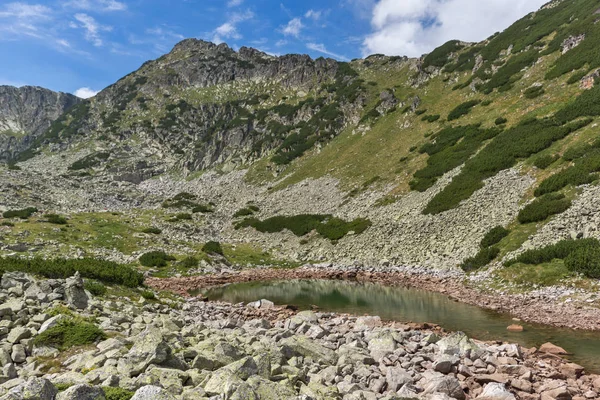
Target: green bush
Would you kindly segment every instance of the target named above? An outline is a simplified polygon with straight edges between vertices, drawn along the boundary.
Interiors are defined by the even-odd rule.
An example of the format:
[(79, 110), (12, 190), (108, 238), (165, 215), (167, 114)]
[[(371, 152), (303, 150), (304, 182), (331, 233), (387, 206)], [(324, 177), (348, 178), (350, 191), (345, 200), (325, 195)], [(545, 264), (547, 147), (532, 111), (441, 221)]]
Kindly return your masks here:
[(0, 224), (1, 226), (14, 227), (14, 223), (13, 223), (9, 221), (4, 221)]
[(150, 227), (143, 229), (142, 232), (148, 234), (161, 234), (162, 232), (162, 230), (156, 227)]
[[(527, 51), (513, 55), (506, 64), (499, 68), (497, 72), (490, 78), (488, 82), (480, 86), (480, 90), (485, 93), (489, 93), (494, 89), (503, 92), (511, 89), (513, 84), (520, 79), (522, 70), (534, 64), (539, 59), (540, 55), (537, 49), (532, 49)], [(482, 68), (476, 72), (476, 76), (480, 78), (488, 78), (484, 75), (487, 68)]]
[(106, 294), (107, 290), (107, 288), (101, 283), (96, 281), (86, 280), (84, 284), (85, 289), (89, 291), (92, 295), (98, 296), (102, 296)]
[(104, 392), (106, 400), (130, 400), (134, 396), (134, 392), (129, 391), (118, 387), (102, 387)]
[(28, 208), (17, 210), (9, 210), (4, 212), (3, 215), (4, 218), (14, 218), (27, 219), (32, 216), (32, 215), (38, 211), (38, 209), (34, 207), (28, 207)]
[(580, 71), (572, 74), (567, 81), (567, 84), (571, 85), (572, 84), (580, 82), (587, 74), (587, 72), (585, 71)]
[(102, 161), (106, 161), (110, 157), (110, 153), (106, 152), (97, 152), (99, 153), (94, 153), (87, 156), (73, 163), (68, 169), (74, 171), (91, 168), (99, 165)]
[(192, 213), (212, 213), (213, 211), (213, 207), (209, 205), (205, 204), (198, 204), (192, 209)]
[(497, 226), (493, 228), (485, 235), (480, 244), (481, 247), (484, 248), (490, 247), (500, 242), (504, 238), (509, 235), (510, 231), (501, 226)]
[(168, 222), (175, 222), (189, 220), (193, 220), (193, 218), (191, 214), (189, 213), (179, 213), (175, 215), (170, 219), (169, 218)]
[(63, 225), (67, 224), (67, 220), (63, 217), (56, 214), (47, 214), (43, 217), (45, 217), (48, 223)]
[(493, 102), (492, 100), (488, 99), (489, 100), (485, 100), (480, 104), (483, 106), (488, 106), (492, 104)]
[(224, 255), (224, 253), (222, 247), (220, 243), (215, 241), (209, 241), (202, 247), (202, 251), (207, 254), (213, 254)]
[(193, 257), (190, 256), (183, 259), (180, 263), (181, 266), (185, 268), (193, 268), (198, 266), (199, 262), (199, 261), (197, 258)]
[(422, 117), (422, 121), (426, 121), (432, 123), (440, 119), (440, 115), (438, 114), (434, 115), (426, 115)]
[(577, 186), (590, 183), (594, 181), (595, 177), (594, 173), (600, 171), (600, 150), (595, 149), (584, 156), (576, 160), (574, 165), (559, 172), (547, 178), (541, 182), (534, 192), (535, 196), (541, 196), (545, 194), (555, 192), (569, 185)]
[(481, 101), (479, 100), (472, 100), (463, 103), (454, 108), (449, 114), (448, 117), (448, 121), (450, 121), (458, 119), (463, 116), (468, 114), (474, 106), (478, 105)]
[(156, 296), (153, 291), (148, 290), (144, 290), (140, 292), (141, 297), (147, 300), (156, 300)]
[(532, 265), (536, 265), (549, 262), (555, 259), (566, 259), (570, 254), (582, 248), (600, 248), (600, 243), (597, 239), (589, 238), (588, 239), (574, 240), (569, 239), (560, 241), (554, 244), (539, 249), (527, 250), (515, 258), (506, 262), (505, 265), (508, 266), (518, 263)]
[(500, 251), (497, 247), (487, 247), (481, 249), (476, 256), (468, 258), (464, 260), (460, 267), (466, 272), (474, 271), (483, 267), (488, 264), (496, 258)]
[(544, 94), (545, 92), (543, 86), (532, 86), (524, 91), (524, 96), (528, 99), (533, 99), (538, 97)]
[(351, 231), (358, 235), (363, 232), (372, 225), (369, 220), (361, 218), (348, 222), (330, 215), (318, 215), (305, 214), (293, 216), (276, 216), (263, 221), (253, 218), (246, 219), (235, 226), (236, 229), (247, 227), (252, 227), (261, 232), (266, 233), (282, 232), (285, 228), (289, 230), (297, 236), (301, 237), (315, 230), (323, 237), (332, 240), (338, 240), (345, 236)]
[(243, 208), (239, 210), (234, 214), (234, 218), (249, 216), (254, 214), (254, 211), (249, 208)]
[(502, 117), (498, 117), (495, 121), (495, 125), (501, 125), (506, 123), (507, 121), (507, 119)]
[(537, 222), (545, 220), (550, 216), (562, 213), (571, 207), (571, 200), (566, 199), (564, 195), (556, 193), (551, 193), (539, 198), (535, 200), (520, 211), (517, 218), (519, 222), (523, 224), (533, 222)]
[(420, 115), (424, 114), (429, 110), (425, 109), (419, 109), (415, 111), (415, 115), (419, 116)]
[(143, 274), (128, 266), (104, 260), (87, 258), (81, 259), (43, 259), (39, 258), (25, 259), (10, 257), (0, 259), (0, 272), (10, 272), (15, 271), (28, 273), (42, 276), (53, 279), (64, 279), (74, 275), (78, 270), (82, 277), (96, 280), (111, 284), (117, 284), (132, 287), (137, 287), (141, 285), (144, 279)]
[(63, 350), (77, 346), (81, 346), (94, 343), (98, 341), (106, 339), (105, 333), (95, 325), (91, 323), (79, 321), (71, 319), (61, 321), (55, 326), (41, 333), (34, 338), (34, 344), (41, 346), (48, 346), (57, 348)]
[(562, 157), (564, 160), (571, 161), (580, 158), (584, 156), (591, 150), (591, 146), (586, 144), (584, 145), (578, 145), (569, 147), (564, 153)]
[(583, 91), (577, 98), (565, 106), (555, 114), (555, 119), (563, 123), (569, 122), (581, 117), (595, 117), (600, 115), (600, 85), (596, 85), (591, 89)]
[(152, 251), (144, 254), (139, 258), (140, 264), (147, 267), (163, 267), (167, 266), (168, 261), (172, 261), (176, 259), (172, 256), (168, 255), (163, 251)]
[(567, 256), (564, 261), (567, 268), (572, 271), (580, 273), (589, 278), (596, 279), (600, 279), (600, 246), (584, 246), (574, 251)]
[(556, 155), (547, 155), (539, 157), (533, 162), (534, 166), (540, 169), (545, 169), (551, 165), (553, 163), (559, 159), (560, 158)]
[(458, 51), (464, 47), (459, 40), (451, 40), (436, 48), (423, 59), (423, 68), (426, 68), (430, 66), (434, 66), (439, 68), (443, 67), (448, 61), (450, 54), (454, 53)]

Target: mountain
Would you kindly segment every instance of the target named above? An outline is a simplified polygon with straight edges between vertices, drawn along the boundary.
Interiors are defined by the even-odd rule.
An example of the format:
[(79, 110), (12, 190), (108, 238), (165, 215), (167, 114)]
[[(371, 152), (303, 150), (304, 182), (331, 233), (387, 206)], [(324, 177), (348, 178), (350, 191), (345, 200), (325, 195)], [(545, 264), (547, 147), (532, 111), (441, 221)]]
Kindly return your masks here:
[[(553, 1), (479, 44), (452, 40), (419, 59), (375, 55), (345, 63), (300, 55), (272, 56), (247, 47), (239, 50), (194, 39), (179, 42), (170, 53), (147, 63), (92, 98), (67, 110), (12, 160), (22, 170), (0, 170), (0, 201), (8, 210), (28, 205), (68, 215), (75, 231), (69, 236), (42, 225), (38, 231), (19, 221), (6, 235), (5, 253), (20, 243), (43, 253), (90, 254), (133, 263), (145, 249), (160, 249), (179, 258), (201, 254), (204, 242), (220, 241), (230, 262), (244, 265), (315, 262), (420, 268), (444, 268), (460, 273), (492, 266), (481, 274), (481, 281), (498, 285), (557, 282), (575, 278), (587, 251), (599, 253), (600, 190), (596, 184), (600, 163), (598, 134), (600, 57), (596, 51), (600, 38), (600, 9), (596, 0)], [(563, 251), (547, 247), (560, 241)]]
[(0, 86), (0, 162), (9, 160), (30, 147), (37, 137), (47, 131), (51, 123), (57, 119), (67, 110), (82, 100), (70, 94), (54, 92), (40, 87), (24, 86), (19, 88), (8, 86)]

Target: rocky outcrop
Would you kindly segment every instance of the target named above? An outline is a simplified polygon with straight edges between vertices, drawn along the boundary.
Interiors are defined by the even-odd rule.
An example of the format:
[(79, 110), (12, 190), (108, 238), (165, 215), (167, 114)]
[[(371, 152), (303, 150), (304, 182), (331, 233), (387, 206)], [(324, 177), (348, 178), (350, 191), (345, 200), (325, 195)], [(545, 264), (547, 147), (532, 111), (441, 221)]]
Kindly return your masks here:
[(51, 123), (57, 119), (67, 110), (82, 100), (70, 94), (55, 92), (40, 87), (24, 86), (19, 88), (8, 86), (0, 86), (0, 162), (7, 161), (31, 146), (35, 139), (41, 135), (50, 127)]

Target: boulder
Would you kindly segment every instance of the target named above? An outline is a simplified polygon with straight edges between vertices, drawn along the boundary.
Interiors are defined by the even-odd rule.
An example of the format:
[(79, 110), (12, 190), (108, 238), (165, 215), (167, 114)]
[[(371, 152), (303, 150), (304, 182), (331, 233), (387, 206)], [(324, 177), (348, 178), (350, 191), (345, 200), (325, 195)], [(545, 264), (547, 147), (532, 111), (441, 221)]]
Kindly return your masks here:
[(167, 360), (171, 353), (171, 349), (164, 339), (161, 332), (158, 328), (148, 327), (147, 329), (134, 338), (134, 344), (125, 357), (119, 359), (118, 369), (119, 373), (129, 376), (135, 376), (145, 371), (148, 366), (152, 364), (159, 364)]
[(78, 385), (72, 386), (57, 395), (56, 400), (106, 400), (105, 395), (103, 390), (99, 387), (95, 387), (84, 384), (80, 384)]
[(318, 343), (304, 336), (294, 336), (281, 341), (283, 354), (289, 359), (290, 358), (297, 355), (301, 355), (305, 357), (309, 357), (318, 362), (322, 362), (326, 364), (332, 365), (336, 364), (338, 356), (334, 351), (321, 345)]
[(73, 276), (66, 279), (65, 288), (65, 295), (67, 303), (79, 309), (83, 309), (87, 308), (88, 304), (88, 296), (85, 291), (84, 287), (84, 283), (78, 271)]
[(424, 389), (424, 394), (442, 393), (459, 400), (465, 400), (465, 394), (461, 387), (460, 382), (455, 378), (451, 376), (444, 376), (442, 377), (435, 377), (430, 380), (425, 384)]
[(568, 352), (562, 348), (551, 343), (547, 342), (540, 346), (539, 351), (539, 352), (552, 354), (559, 355), (564, 355), (568, 354)]
[(479, 350), (479, 347), (472, 342), (463, 332), (456, 332), (437, 342), (438, 348), (442, 354), (451, 355), (456, 355), (465, 356), (472, 351)]
[(134, 395), (130, 400), (176, 400), (174, 396), (164, 389), (160, 387), (156, 386), (144, 386), (136, 391)]
[(489, 383), (483, 387), (483, 392), (475, 399), (480, 400), (516, 400), (515, 396), (511, 392), (507, 390), (504, 384), (500, 383)]
[(8, 335), (7, 339), (9, 343), (17, 343), (24, 339), (27, 339), (32, 337), (32, 332), (29, 328), (21, 327), (16, 327), (12, 329), (11, 329)]
[(457, 365), (459, 362), (459, 358), (455, 356), (449, 356), (445, 355), (435, 360), (433, 364), (433, 369), (444, 374), (449, 374), (452, 370), (453, 366)]
[(59, 314), (46, 320), (41, 326), (38, 332), (38, 334), (40, 334), (56, 326), (62, 321), (68, 319), (68, 317), (62, 314)]
[(49, 380), (41, 378), (34, 377), (10, 390), (8, 394), (0, 399), (7, 400), (53, 400), (58, 392)]
[(578, 379), (582, 375), (584, 371), (583, 367), (577, 364), (573, 363), (567, 363), (562, 365), (561, 365), (559, 369), (562, 374), (571, 379)]

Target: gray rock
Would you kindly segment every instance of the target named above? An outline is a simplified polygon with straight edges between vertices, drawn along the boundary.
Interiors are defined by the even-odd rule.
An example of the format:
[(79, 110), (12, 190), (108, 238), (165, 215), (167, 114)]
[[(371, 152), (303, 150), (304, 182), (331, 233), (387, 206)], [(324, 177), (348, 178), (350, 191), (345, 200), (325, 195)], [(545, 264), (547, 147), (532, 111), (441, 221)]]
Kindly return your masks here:
[(483, 392), (475, 399), (482, 400), (516, 400), (515, 396), (511, 392), (507, 390), (504, 384), (498, 383), (489, 383), (483, 387)]
[(77, 271), (74, 276), (66, 279), (65, 288), (65, 294), (67, 302), (71, 305), (79, 309), (83, 309), (87, 308), (88, 304), (88, 296), (85, 291), (84, 286), (83, 280)]
[(465, 399), (465, 394), (461, 387), (459, 382), (456, 378), (449, 376), (445, 376), (443, 377), (436, 377), (428, 381), (424, 387), (424, 393), (427, 394), (441, 393), (446, 394), (451, 397), (457, 399), (461, 400)]
[(84, 384), (79, 384), (71, 387), (62, 392), (57, 395), (56, 400), (105, 400), (105, 395), (103, 390), (99, 387), (95, 387)]
[(134, 338), (134, 344), (125, 357), (119, 359), (118, 369), (119, 373), (129, 376), (135, 376), (145, 371), (148, 366), (152, 364), (159, 364), (167, 360), (171, 353), (171, 349), (168, 344), (164, 341), (163, 335), (159, 329), (149, 326), (146, 330)]
[(2, 397), (3, 400), (53, 400), (58, 392), (49, 380), (41, 378), (34, 377), (10, 390), (8, 394)]
[(163, 388), (156, 386), (144, 386), (136, 391), (134, 395), (130, 400), (176, 400), (176, 398)]
[(9, 343), (17, 343), (24, 339), (26, 339), (32, 337), (32, 333), (30, 329), (29, 328), (21, 327), (14, 327), (16, 328), (11, 329), (8, 335), (7, 339)]

